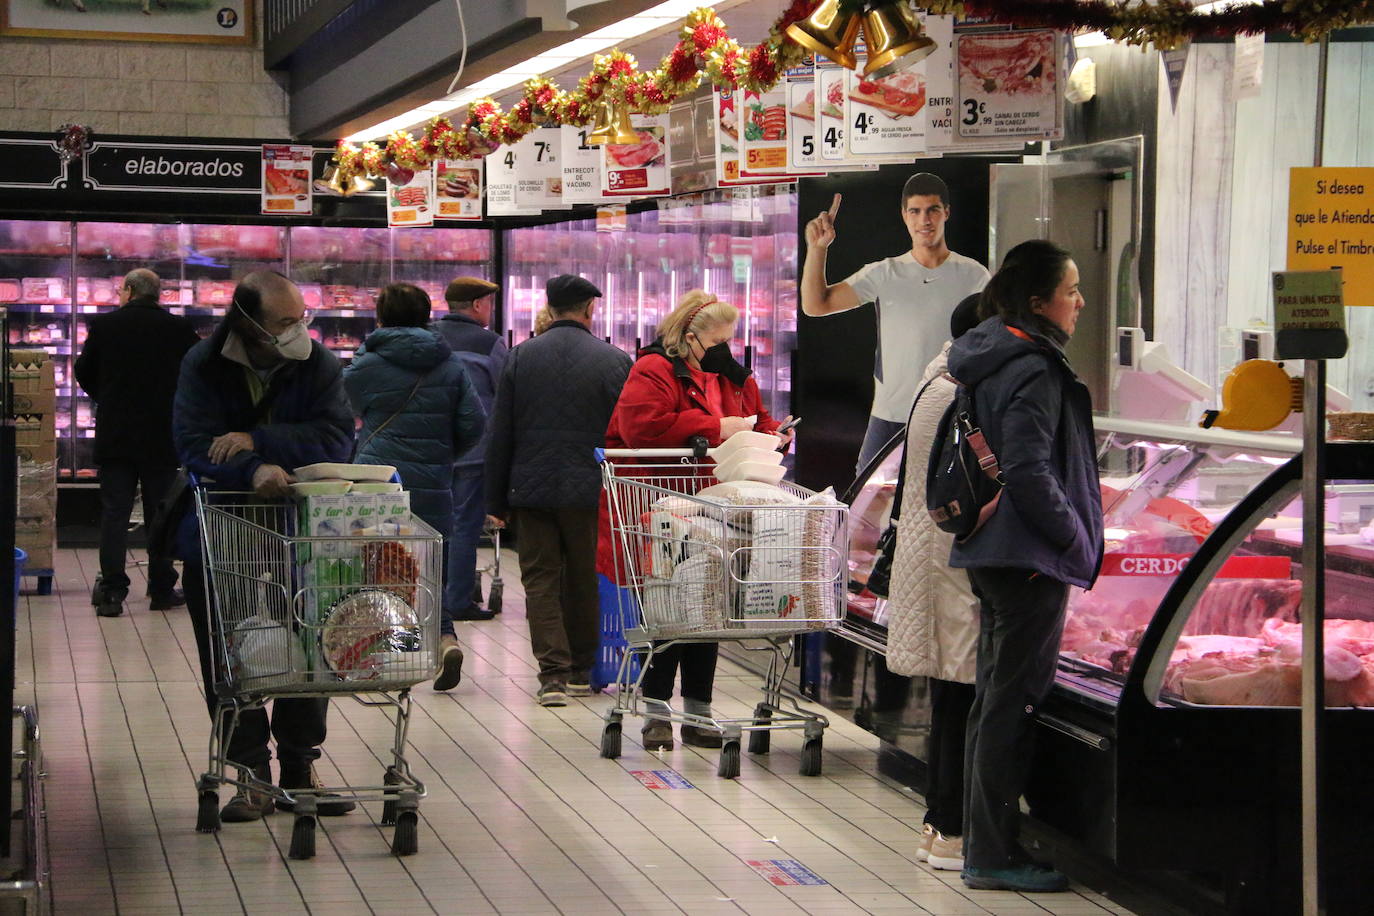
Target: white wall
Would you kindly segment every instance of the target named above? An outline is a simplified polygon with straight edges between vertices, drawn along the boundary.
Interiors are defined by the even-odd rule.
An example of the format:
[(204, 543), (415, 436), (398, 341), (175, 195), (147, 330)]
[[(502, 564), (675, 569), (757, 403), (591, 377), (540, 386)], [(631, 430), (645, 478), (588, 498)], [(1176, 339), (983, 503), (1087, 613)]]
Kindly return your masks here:
[(262, 67), (262, 0), (258, 0), (257, 41), (255, 47), (147, 42), (13, 38), (0, 39), (0, 130), (49, 131), (72, 122), (90, 125), (96, 132), (179, 136), (288, 138), (286, 93)]

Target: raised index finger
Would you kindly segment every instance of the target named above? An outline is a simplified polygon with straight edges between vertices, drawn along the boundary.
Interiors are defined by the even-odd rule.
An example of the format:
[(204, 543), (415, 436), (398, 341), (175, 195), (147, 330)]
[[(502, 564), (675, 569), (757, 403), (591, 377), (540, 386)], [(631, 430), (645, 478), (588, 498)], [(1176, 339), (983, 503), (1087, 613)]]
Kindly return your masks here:
[(834, 193), (833, 200), (828, 212), (829, 217), (833, 220), (837, 213), (841, 203), (841, 193)]

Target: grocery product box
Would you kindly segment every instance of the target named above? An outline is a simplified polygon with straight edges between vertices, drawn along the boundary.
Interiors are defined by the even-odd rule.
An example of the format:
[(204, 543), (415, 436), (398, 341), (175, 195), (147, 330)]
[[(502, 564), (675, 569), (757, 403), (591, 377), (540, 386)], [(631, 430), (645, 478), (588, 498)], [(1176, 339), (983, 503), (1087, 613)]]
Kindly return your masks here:
[(54, 412), (43, 415), (28, 414), (15, 416), (16, 442), (16, 454), (20, 460), (40, 464), (53, 464), (56, 460), (56, 433)]
[(12, 410), (14, 414), (53, 414), (56, 408), (55, 393), (56, 385), (55, 364), (50, 354), (42, 349), (11, 350), (10, 359), (11, 390), (13, 395)]

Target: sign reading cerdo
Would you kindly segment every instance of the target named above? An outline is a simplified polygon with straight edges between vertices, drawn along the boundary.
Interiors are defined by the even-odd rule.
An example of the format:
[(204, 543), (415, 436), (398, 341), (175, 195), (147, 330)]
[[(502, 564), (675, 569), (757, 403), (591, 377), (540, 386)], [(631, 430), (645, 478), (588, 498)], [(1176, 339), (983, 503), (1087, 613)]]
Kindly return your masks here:
[(1343, 298), (1343, 271), (1339, 269), (1327, 270), (1274, 272), (1273, 281), (1276, 356), (1280, 359), (1338, 359), (1345, 356), (1348, 346)]
[(1292, 168), (1290, 172), (1290, 188), (1287, 267), (1289, 271), (1324, 271), (1340, 268), (1345, 276), (1345, 306), (1374, 306), (1374, 168)]
[(262, 191), (262, 145), (177, 145), (96, 141), (84, 157), (85, 183), (88, 188), (99, 191), (186, 192), (260, 195)]

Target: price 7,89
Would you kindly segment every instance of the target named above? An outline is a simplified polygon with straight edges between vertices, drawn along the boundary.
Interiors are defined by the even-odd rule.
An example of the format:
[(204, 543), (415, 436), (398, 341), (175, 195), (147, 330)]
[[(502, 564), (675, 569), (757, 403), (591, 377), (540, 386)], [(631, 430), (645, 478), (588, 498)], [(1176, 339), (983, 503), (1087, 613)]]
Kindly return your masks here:
[(992, 123), (992, 118), (986, 115), (986, 103), (973, 98), (963, 100), (962, 105), (965, 109), (965, 116), (960, 120), (963, 125), (970, 126), (978, 124), (981, 117), (981, 124), (988, 125)]

